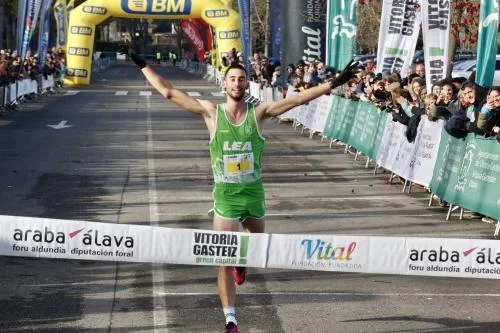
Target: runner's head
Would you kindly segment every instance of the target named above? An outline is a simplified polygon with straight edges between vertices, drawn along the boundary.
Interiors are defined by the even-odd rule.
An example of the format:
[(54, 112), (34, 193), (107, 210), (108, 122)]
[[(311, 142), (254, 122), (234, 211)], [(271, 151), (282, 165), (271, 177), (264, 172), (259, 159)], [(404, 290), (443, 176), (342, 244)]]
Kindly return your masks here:
[(247, 73), (245, 69), (242, 65), (238, 64), (231, 64), (228, 68), (225, 74), (224, 79), (223, 87), (226, 93), (227, 97), (232, 99), (235, 101), (239, 101), (243, 99), (246, 90), (248, 86), (247, 77)]

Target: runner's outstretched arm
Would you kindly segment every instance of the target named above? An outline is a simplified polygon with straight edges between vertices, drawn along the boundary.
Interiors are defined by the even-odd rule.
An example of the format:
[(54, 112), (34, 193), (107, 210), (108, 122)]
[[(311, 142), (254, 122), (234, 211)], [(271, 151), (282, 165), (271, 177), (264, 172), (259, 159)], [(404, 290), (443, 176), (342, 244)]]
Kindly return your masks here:
[[(174, 88), (171, 83), (164, 79), (149, 66), (147, 64), (144, 59), (132, 52), (129, 52), (129, 55), (132, 60), (140, 69), (150, 84), (162, 95), (176, 104), (183, 109), (206, 117), (210, 115), (206, 111), (211, 108), (211, 102), (192, 98), (180, 90)], [(122, 49), (120, 53), (127, 52)]]
[(210, 102), (207, 101), (202, 101), (191, 97), (186, 94), (180, 90), (174, 88), (168, 81), (163, 78), (153, 70), (150, 66), (146, 66), (141, 70), (144, 75), (150, 84), (163, 96), (179, 106), (183, 109), (200, 115), (206, 115), (206, 107), (203, 105)]
[(274, 102), (266, 102), (259, 105), (256, 111), (261, 118), (274, 117), (278, 116), (295, 107), (304, 104), (329, 92), (336, 87), (341, 86), (352, 78), (356, 74), (355, 72), (359, 64), (358, 62), (353, 62), (352, 60), (337, 77), (332, 80), (313, 88), (307, 89), (289, 98)]

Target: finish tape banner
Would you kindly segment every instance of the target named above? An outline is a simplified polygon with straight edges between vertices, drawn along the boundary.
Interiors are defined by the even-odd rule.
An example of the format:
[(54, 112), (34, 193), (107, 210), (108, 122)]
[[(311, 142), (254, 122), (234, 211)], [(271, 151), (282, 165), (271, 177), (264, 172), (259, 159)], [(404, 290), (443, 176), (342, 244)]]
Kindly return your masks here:
[(500, 243), (495, 240), (437, 238), (389, 237), (345, 235), (250, 234), (235, 232), (220, 232), (190, 229), (177, 229), (147, 226), (7, 216), (0, 216), (0, 255), (7, 256), (137, 262), (224, 266), (237, 266), (367, 273), (500, 279)]

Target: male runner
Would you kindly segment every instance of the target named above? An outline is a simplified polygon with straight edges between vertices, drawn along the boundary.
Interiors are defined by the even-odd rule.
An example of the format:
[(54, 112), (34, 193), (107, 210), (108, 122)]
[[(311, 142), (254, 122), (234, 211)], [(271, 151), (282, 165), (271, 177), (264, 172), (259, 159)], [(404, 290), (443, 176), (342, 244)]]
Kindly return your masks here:
[[(244, 231), (250, 233), (264, 233), (265, 202), (263, 185), (261, 179), (262, 157), (265, 142), (262, 132), (266, 119), (278, 116), (294, 107), (305, 103), (329, 92), (334, 88), (343, 84), (353, 77), (358, 64), (351, 61), (341, 73), (332, 81), (304, 91), (290, 98), (274, 102), (265, 102), (255, 106), (244, 101), (245, 91), (248, 87), (247, 74), (244, 68), (238, 64), (231, 65), (225, 73), (223, 88), (227, 94), (226, 103), (216, 105), (210, 101), (193, 98), (174, 88), (170, 83), (155, 72), (144, 60), (134, 53), (130, 53), (130, 57), (139, 68), (153, 87), (161, 94), (185, 110), (200, 115), (204, 120), (210, 135), (210, 152), (215, 184), (213, 191), (214, 202), (213, 209), (213, 229), (217, 231), (238, 231), (240, 223)], [(245, 280), (245, 267), (232, 267), (220, 266), (218, 272), (218, 290), (226, 320), (225, 333), (239, 333), (235, 312), (236, 289), (234, 284), (241, 285)]]

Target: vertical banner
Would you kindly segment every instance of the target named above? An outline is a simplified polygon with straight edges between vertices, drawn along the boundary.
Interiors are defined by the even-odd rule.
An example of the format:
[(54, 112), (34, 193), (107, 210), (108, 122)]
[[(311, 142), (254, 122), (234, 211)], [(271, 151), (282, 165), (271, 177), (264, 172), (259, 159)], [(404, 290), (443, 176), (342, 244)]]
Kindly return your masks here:
[(66, 0), (56, 0), (54, 7), (54, 15), (56, 23), (57, 29), (56, 47), (65, 50), (66, 46), (67, 24), (68, 20), (67, 11)]
[(210, 25), (203, 20), (203, 19), (198, 18), (193, 20), (198, 23), (199, 29), (199, 31), (203, 39), (205, 47), (205, 51), (210, 51), (213, 47), (212, 29), (211, 29)]
[(448, 58), (450, 25), (451, 1), (435, 1), (423, 0), (422, 7), (422, 25), (424, 40), (424, 51), (425, 67), (426, 87), (430, 88), (435, 82), (445, 78), (447, 73), (448, 65)]
[(17, 32), (16, 37), (17, 35), (16, 44), (16, 49), (20, 52), (22, 48), (24, 34), (25, 28), (27, 9), (27, 0), (18, 0), (17, 28)]
[(317, 59), (325, 60), (326, 32), (326, 20), (325, 16), (326, 10), (326, 2), (323, 0), (284, 0), (282, 3), (282, 13), (284, 18), (283, 22), (281, 48), (282, 59), (281, 63), (286, 66), (291, 63), (297, 63), (297, 61), (302, 60), (307, 63)]
[(67, 7), (67, 11), (68, 23), (69, 21), (69, 17), (71, 12), (74, 8), (74, 4), (75, 0), (70, 0), (68, 3), (66, 9)]
[(204, 54), (205, 48), (203, 40), (198, 30), (198, 26), (194, 20), (190, 19), (181, 19), (181, 30), (189, 40), (193, 46), (195, 50), (197, 57), (200, 61), (204, 61), (205, 56)]
[(283, 17), (281, 13), (280, 0), (270, 0), (270, 31), (271, 45), (270, 56), (280, 58), (281, 36), (281, 32), (283, 21)]
[(343, 69), (353, 57), (356, 43), (357, 23), (358, 0), (329, 0), (328, 3), (326, 50), (326, 64), (333, 67), (338, 70)]
[(240, 23), (241, 27), (240, 29), (242, 33), (242, 52), (244, 60), (244, 66), (249, 74), (251, 69), (250, 64), (250, 45), (251, 41), (250, 36), (250, 0), (239, 0), (238, 2), (240, 18)]
[(480, 7), (479, 37), (478, 42), (476, 74), (476, 83), (482, 87), (492, 86), (495, 69), (497, 45), (499, 18), (499, 7), (498, 0), (482, 0)]
[(402, 1), (384, 0), (383, 4), (379, 34), (377, 58), (377, 72), (386, 73), (398, 72), (403, 77), (407, 76), (408, 69), (412, 62), (419, 33), (421, 18), (421, 0), (410, 0)]
[(25, 58), (30, 44), (34, 29), (35, 29), (37, 22), (42, 0), (29, 0), (27, 4), (27, 8), (25, 17), (24, 30), (22, 39), (21, 48), (18, 50), (21, 57), (21, 64)]
[(41, 12), (39, 33), (38, 44), (38, 55), (39, 63), (42, 67), (44, 65), (46, 60), (49, 41), (50, 24), (50, 20), (51, 10), (53, 0), (43, 0)]

